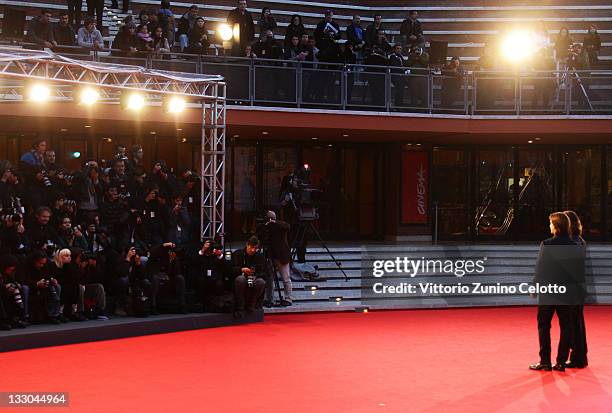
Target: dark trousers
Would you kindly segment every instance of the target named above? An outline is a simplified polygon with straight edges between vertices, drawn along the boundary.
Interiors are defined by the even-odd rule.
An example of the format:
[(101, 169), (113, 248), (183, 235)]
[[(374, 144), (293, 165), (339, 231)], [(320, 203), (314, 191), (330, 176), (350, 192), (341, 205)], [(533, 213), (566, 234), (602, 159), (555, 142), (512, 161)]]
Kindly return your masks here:
[(573, 306), (553, 305), (539, 305), (537, 314), (539, 338), (540, 350), (540, 363), (551, 365), (551, 339), (550, 334), (551, 324), (553, 316), (556, 312), (559, 320), (560, 330), (560, 336), (557, 354), (557, 363), (562, 364), (566, 362), (568, 358), (570, 346), (572, 338), (572, 312), (575, 311)]
[(403, 102), (404, 100), (404, 95), (405, 81), (402, 79), (395, 79), (393, 83), (394, 87), (394, 106), (397, 107), (401, 107), (405, 104)]
[(234, 281), (235, 305), (237, 311), (245, 311), (243, 310), (252, 311), (262, 308), (265, 288), (266, 284), (265, 280), (262, 278), (256, 278), (252, 287), (248, 286), (247, 278), (243, 275), (239, 275)]
[(157, 306), (160, 290), (163, 286), (164, 294), (171, 296), (176, 299), (181, 307), (185, 307), (185, 297), (186, 285), (185, 278), (181, 275), (177, 275), (167, 278), (157, 275), (153, 275), (151, 282), (152, 287), (151, 290), (151, 303), (153, 307)]
[(96, 21), (97, 29), (102, 32), (103, 25), (102, 21), (104, 4), (104, 0), (87, 0), (87, 14), (92, 17), (96, 14)]
[(583, 311), (585, 307), (582, 305), (573, 307), (572, 315), (572, 326), (573, 333), (572, 337), (570, 361), (579, 366), (584, 366), (588, 365), (587, 350), (586, 331)]
[(81, 18), (82, 0), (67, 0), (68, 11), (69, 19), (69, 23), (76, 31), (81, 25)]

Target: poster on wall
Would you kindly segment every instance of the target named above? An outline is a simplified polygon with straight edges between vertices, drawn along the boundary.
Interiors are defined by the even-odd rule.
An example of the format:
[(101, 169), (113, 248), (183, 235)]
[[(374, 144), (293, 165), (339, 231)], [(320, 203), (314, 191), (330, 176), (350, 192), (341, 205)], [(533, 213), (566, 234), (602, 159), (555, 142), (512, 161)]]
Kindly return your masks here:
[(402, 186), (401, 209), (401, 224), (428, 224), (428, 209), (429, 161), (428, 153), (421, 151), (405, 151), (402, 155), (402, 177), (401, 182)]

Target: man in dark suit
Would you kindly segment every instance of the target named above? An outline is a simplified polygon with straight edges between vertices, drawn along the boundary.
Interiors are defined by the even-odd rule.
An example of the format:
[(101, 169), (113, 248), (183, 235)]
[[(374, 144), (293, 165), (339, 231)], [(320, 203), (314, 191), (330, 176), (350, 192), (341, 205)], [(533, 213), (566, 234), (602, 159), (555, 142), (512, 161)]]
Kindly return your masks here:
[(239, 42), (234, 41), (232, 47), (232, 55), (237, 56), (241, 56), (247, 45), (250, 45), (254, 40), (255, 29), (252, 15), (247, 9), (247, 4), (246, 0), (239, 0), (237, 8), (228, 13), (227, 22), (232, 28), (235, 24), (239, 24)]
[[(538, 293), (538, 311), (537, 315), (540, 350), (540, 362), (529, 366), (530, 370), (559, 371), (564, 371), (570, 348), (572, 333), (572, 308), (577, 302), (575, 283), (573, 279), (578, 270), (577, 266), (581, 263), (581, 247), (570, 238), (570, 221), (564, 213), (556, 212), (549, 215), (550, 229), (553, 237), (547, 239), (542, 242), (536, 266), (535, 276), (533, 282), (535, 286), (544, 286), (555, 285), (566, 288), (566, 293), (550, 291)], [(551, 322), (555, 312), (559, 320), (560, 332), (556, 364), (551, 367), (551, 340), (550, 336)]]

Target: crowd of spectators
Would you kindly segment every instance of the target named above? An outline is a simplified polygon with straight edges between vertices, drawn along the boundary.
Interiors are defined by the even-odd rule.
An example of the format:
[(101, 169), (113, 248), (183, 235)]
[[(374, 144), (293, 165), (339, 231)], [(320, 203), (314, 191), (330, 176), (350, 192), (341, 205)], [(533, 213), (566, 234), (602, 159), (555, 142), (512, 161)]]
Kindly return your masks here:
[[(126, 147), (119, 145), (111, 161), (87, 161), (79, 171), (69, 171), (62, 167), (45, 139), (36, 139), (30, 152), (23, 154), (17, 169), (6, 160), (0, 161), (0, 329), (22, 328), (33, 322), (63, 323), (69, 320), (104, 319), (114, 316), (157, 314), (161, 311), (185, 313), (192, 310), (234, 311), (240, 316), (261, 306), (260, 281), (254, 282), (255, 290), (244, 287), (249, 272), (257, 278), (266, 278), (261, 270), (257, 239), (253, 238), (230, 259), (223, 254), (223, 246), (215, 240), (200, 241), (200, 177), (188, 168), (175, 173), (161, 160), (154, 161), (150, 169), (144, 165), (142, 146), (134, 145), (128, 157)], [(186, 302), (186, 291), (194, 291), (194, 301)], [(259, 268), (251, 270), (251, 259)]]

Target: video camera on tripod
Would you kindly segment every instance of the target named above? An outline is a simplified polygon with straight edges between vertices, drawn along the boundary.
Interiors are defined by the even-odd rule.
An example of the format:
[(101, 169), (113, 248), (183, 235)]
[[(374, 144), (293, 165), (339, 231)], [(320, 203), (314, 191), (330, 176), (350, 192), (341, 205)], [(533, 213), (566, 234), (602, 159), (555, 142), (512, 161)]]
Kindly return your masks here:
[(318, 201), (317, 197), (322, 193), (321, 189), (315, 188), (310, 185), (310, 167), (308, 163), (304, 163), (300, 169), (289, 175), (286, 183), (286, 187), (281, 194), (281, 207), (291, 206), (296, 213), (299, 221), (315, 221), (319, 219), (318, 207), (316, 205)]

